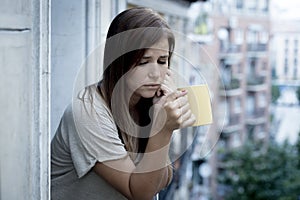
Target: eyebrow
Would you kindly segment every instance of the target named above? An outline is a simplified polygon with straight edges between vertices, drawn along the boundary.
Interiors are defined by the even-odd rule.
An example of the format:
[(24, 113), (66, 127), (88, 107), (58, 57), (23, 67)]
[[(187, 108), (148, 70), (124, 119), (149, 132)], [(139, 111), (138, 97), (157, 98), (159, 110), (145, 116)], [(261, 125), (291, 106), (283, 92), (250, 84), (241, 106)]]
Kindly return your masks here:
[[(161, 59), (162, 58), (168, 58), (170, 56), (168, 55), (163, 55), (158, 57)], [(142, 59), (148, 59), (152, 57), (153, 56), (143, 56)]]
[(170, 56), (168, 55), (162, 55), (164, 56), (160, 56), (160, 58), (168, 58)]

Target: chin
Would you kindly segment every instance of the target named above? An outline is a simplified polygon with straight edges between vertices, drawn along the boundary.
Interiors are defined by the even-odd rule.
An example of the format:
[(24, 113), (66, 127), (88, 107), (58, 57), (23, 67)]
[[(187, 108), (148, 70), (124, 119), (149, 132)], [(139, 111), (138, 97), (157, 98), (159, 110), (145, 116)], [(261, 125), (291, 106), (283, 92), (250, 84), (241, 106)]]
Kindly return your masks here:
[(154, 97), (156, 92), (145, 92), (140, 95), (144, 98), (153, 98)]

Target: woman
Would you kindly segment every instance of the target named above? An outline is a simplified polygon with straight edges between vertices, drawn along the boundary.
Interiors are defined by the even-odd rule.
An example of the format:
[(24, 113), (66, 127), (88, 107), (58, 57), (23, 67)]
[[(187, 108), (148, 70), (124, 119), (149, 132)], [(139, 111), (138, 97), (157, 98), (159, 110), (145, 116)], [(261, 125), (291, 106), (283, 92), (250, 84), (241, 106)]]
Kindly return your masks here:
[(172, 76), (169, 69), (170, 60), (174, 46), (174, 37), (168, 25), (158, 14), (147, 8), (133, 8), (120, 13), (112, 22), (108, 31), (104, 54), (104, 71), (102, 80), (98, 83), (87, 87), (76, 96), (72, 103), (66, 110), (51, 144), (51, 199), (152, 199), (159, 191), (167, 186), (172, 179), (172, 171), (168, 156), (169, 145), (173, 130), (191, 125), (196, 121), (190, 110), (185, 91), (175, 91), (172, 81)]

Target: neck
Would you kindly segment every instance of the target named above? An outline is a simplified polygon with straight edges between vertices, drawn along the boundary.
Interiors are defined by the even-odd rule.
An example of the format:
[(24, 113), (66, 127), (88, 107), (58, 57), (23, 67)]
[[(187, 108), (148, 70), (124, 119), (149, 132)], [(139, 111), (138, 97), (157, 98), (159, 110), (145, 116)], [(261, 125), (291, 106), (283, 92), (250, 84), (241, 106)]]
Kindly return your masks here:
[(142, 97), (138, 96), (133, 93), (129, 100), (129, 108), (132, 109), (133, 109), (141, 98)]

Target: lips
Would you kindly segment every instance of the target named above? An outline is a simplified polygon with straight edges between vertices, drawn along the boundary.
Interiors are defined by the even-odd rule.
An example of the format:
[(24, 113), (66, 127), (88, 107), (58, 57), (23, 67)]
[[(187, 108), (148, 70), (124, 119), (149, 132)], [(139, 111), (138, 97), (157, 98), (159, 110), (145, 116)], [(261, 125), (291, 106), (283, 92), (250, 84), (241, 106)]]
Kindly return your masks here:
[(158, 84), (152, 83), (154, 84), (146, 84), (142, 85), (145, 87), (152, 88), (158, 88), (162, 85)]

